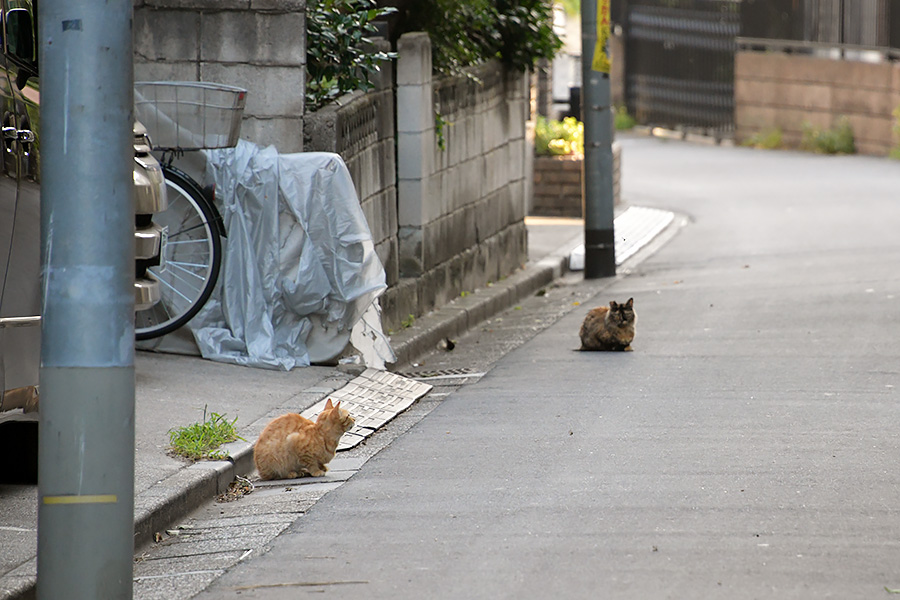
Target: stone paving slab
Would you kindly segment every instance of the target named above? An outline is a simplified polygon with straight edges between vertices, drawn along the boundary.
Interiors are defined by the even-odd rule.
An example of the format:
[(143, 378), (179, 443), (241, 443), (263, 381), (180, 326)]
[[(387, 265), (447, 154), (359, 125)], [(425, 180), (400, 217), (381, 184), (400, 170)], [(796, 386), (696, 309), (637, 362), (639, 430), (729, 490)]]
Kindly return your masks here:
[[(355, 426), (342, 437), (337, 450), (342, 451), (355, 447), (378, 429), (398, 415), (431, 390), (433, 386), (389, 372), (372, 369), (366, 369), (362, 374), (328, 396), (334, 402), (341, 402), (342, 408), (346, 408), (356, 421)], [(324, 399), (300, 414), (308, 419), (315, 420), (319, 413), (323, 410), (328, 399)]]

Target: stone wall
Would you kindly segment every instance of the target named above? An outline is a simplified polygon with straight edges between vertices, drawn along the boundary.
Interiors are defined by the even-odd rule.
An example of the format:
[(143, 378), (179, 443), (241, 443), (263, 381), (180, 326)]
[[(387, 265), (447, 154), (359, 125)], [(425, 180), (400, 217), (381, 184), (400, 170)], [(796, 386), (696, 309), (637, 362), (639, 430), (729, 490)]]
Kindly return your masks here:
[(306, 52), (305, 35), (305, 0), (134, 0), (135, 81), (195, 81), (227, 84), (249, 90), (241, 133), (242, 138), (261, 145), (274, 145), (283, 153), (302, 151)]
[(756, 133), (782, 129), (784, 145), (791, 147), (799, 146), (804, 122), (822, 128), (830, 128), (839, 117), (846, 116), (852, 125), (858, 151), (865, 154), (885, 155), (900, 142), (894, 130), (895, 117), (891, 113), (900, 106), (900, 63), (873, 63), (770, 52), (739, 51), (735, 60), (735, 113), (736, 139), (741, 142)]

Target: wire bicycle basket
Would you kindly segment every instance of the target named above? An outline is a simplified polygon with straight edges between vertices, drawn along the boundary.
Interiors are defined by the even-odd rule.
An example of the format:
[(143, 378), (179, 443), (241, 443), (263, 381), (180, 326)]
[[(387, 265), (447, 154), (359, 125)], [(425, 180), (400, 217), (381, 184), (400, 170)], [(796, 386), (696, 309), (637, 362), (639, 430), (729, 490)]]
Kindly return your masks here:
[(185, 151), (234, 147), (239, 137), (247, 90), (233, 86), (215, 83), (178, 81), (157, 81), (153, 82), (134, 82), (136, 118), (147, 128), (155, 150), (180, 152)]

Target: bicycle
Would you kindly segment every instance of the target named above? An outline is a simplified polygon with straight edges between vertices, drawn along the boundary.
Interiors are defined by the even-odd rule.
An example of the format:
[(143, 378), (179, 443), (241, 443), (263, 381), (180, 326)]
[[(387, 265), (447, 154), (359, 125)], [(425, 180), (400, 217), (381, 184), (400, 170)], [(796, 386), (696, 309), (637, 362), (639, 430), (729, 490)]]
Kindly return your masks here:
[(213, 292), (218, 279), (222, 258), (222, 240), (226, 235), (223, 220), (215, 206), (213, 188), (203, 188), (191, 175), (171, 164), (185, 152), (236, 146), (246, 94), (246, 90), (230, 86), (200, 82), (136, 82), (135, 87), (135, 108), (137, 117), (151, 133), (152, 149), (162, 153), (162, 166), (168, 194), (168, 209), (153, 216), (153, 220), (163, 228), (164, 236), (158, 263), (141, 264), (137, 268), (160, 282), (161, 301), (149, 309), (137, 312), (135, 319), (136, 340), (147, 340), (168, 334), (187, 324), (204, 306)]

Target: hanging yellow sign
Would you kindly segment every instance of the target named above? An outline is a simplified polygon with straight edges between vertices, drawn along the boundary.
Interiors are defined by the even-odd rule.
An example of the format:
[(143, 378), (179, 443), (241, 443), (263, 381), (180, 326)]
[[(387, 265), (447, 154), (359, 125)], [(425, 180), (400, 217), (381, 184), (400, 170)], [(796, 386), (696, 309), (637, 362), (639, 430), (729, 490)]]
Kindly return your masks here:
[(610, 0), (597, 0), (597, 40), (592, 63), (592, 70), (608, 74), (610, 73), (611, 61), (609, 54), (610, 24)]

